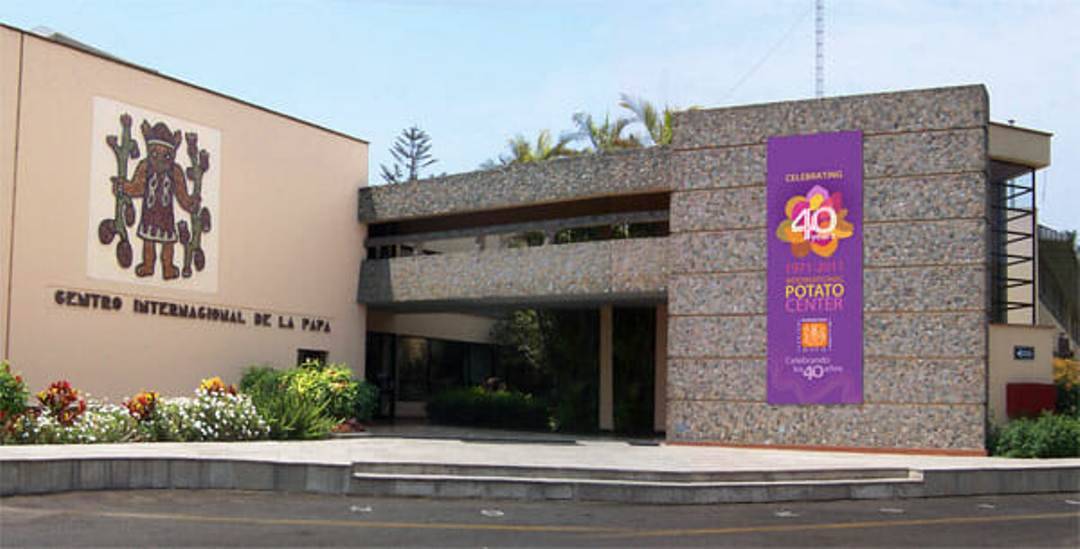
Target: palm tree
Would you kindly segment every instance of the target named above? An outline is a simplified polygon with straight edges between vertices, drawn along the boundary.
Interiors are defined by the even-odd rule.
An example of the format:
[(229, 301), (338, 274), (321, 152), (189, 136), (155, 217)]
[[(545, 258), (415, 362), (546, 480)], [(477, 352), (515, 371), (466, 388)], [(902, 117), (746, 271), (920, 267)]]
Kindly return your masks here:
[(671, 142), (673, 135), (672, 120), (675, 109), (666, 106), (661, 112), (648, 101), (641, 98), (633, 97), (627, 94), (620, 94), (621, 98), (619, 105), (632, 112), (634, 116), (633, 121), (642, 123), (645, 127), (648, 135), (653, 145), (666, 145)]
[(569, 147), (570, 142), (574, 140), (572, 135), (564, 135), (554, 141), (549, 130), (544, 130), (539, 133), (534, 144), (520, 134), (508, 141), (509, 154), (500, 155), (497, 160), (488, 160), (481, 165), (481, 169), (488, 169), (515, 164), (538, 162), (559, 157), (574, 156), (580, 152)]
[(622, 149), (639, 148), (643, 145), (636, 136), (631, 135), (623, 136), (623, 132), (634, 120), (621, 118), (612, 121), (606, 113), (602, 124), (597, 124), (591, 115), (583, 112), (573, 114), (572, 120), (579, 130), (570, 134), (573, 139), (587, 139), (595, 152), (608, 152)]

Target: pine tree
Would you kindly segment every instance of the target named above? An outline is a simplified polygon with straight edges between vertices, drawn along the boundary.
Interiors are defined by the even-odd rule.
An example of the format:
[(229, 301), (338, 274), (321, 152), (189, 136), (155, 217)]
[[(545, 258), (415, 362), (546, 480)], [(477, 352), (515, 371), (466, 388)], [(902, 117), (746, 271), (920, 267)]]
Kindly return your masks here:
[(391, 169), (381, 163), (381, 176), (386, 183), (399, 183), (417, 180), (420, 176), (420, 171), (436, 162), (430, 153), (431, 147), (430, 136), (416, 125), (403, 130), (389, 150), (394, 159), (394, 163)]

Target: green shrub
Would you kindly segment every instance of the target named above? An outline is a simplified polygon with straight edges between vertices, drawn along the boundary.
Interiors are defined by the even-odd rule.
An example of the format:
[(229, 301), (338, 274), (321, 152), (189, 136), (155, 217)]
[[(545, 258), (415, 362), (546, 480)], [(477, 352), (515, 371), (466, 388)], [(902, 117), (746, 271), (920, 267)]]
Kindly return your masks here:
[(29, 391), (26, 384), (20, 375), (12, 373), (10, 366), (6, 361), (0, 361), (0, 415), (0, 421), (5, 417), (19, 415), (26, 410)]
[(330, 411), (331, 404), (345, 406), (333, 398), (344, 391), (335, 391), (331, 384), (341, 372), (334, 370), (328, 373), (314, 363), (308, 363), (303, 367), (281, 370), (265, 367), (251, 367), (243, 375), (240, 382), (240, 390), (251, 397), (254, 404), (267, 423), (270, 438), (277, 440), (286, 439), (298, 439), (305, 440), (325, 438), (339, 421)]
[(276, 391), (282, 381), (285, 371), (279, 370), (266, 366), (252, 366), (245, 370), (240, 379), (239, 384), (239, 390), (244, 393), (251, 394)]
[(1052, 361), (1053, 369), (1053, 377), (1057, 390), (1056, 413), (1068, 415), (1075, 417), (1080, 417), (1080, 361), (1056, 356)]
[(1080, 418), (1080, 385), (1075, 385), (1071, 387), (1067, 387), (1061, 384), (1057, 384), (1057, 392), (1056, 413), (1070, 416), (1076, 418)]
[(11, 372), (10, 365), (5, 361), (0, 361), (0, 443), (13, 439), (18, 434), (16, 428), (21, 424), (19, 420), (26, 410), (29, 397), (29, 391), (21, 376)]
[(325, 364), (314, 361), (309, 361), (286, 373), (289, 387), (305, 397), (326, 404), (326, 414), (343, 421), (353, 416), (359, 388), (359, 384), (353, 377), (353, 372), (347, 366), (336, 364)]
[(273, 394), (281, 391), (288, 387), (311, 399), (326, 402), (326, 414), (341, 420), (353, 418), (361, 420), (369, 420), (375, 412), (378, 402), (378, 389), (371, 384), (355, 379), (352, 370), (341, 364), (327, 364), (311, 361), (289, 370), (277, 370), (269, 367), (255, 366), (249, 368), (243, 375), (240, 382), (240, 391), (253, 395)]
[(991, 453), (998, 456), (1020, 458), (1037, 458), (1080, 457), (1080, 418), (1045, 413), (1038, 418), (1034, 419), (1023, 418), (1010, 421), (993, 436)]
[(379, 402), (379, 392), (377, 387), (370, 383), (364, 382), (360, 382), (357, 388), (353, 405), (353, 417), (358, 420), (363, 421), (370, 421), (373, 417), (377, 409)]
[(546, 403), (527, 394), (504, 390), (488, 391), (481, 387), (451, 389), (438, 394), (427, 403), (427, 413), (429, 421), (440, 424), (461, 425), (523, 429), (549, 429), (549, 416)]
[(373, 385), (354, 379), (352, 370), (344, 365), (323, 363), (311, 361), (287, 370), (278, 370), (263, 366), (254, 366), (247, 369), (240, 380), (240, 391), (249, 395), (269, 426), (271, 439), (309, 439), (326, 437), (336, 424), (347, 419), (370, 420), (378, 403), (378, 391)]
[(554, 412), (553, 423), (555, 430), (562, 432), (580, 432), (589, 433), (599, 431), (598, 416), (599, 403), (595, 395), (597, 391), (596, 385), (592, 380), (584, 381), (570, 379), (562, 383), (556, 394), (556, 403)]
[(290, 386), (283, 390), (261, 395), (259, 409), (269, 425), (269, 437), (276, 440), (287, 439), (308, 440), (326, 438), (338, 421), (327, 413), (327, 402), (309, 398)]

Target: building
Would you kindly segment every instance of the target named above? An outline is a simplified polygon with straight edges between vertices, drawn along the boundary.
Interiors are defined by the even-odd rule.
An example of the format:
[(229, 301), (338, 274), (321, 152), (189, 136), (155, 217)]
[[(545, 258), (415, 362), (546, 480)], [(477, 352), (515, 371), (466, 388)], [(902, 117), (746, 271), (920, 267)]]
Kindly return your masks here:
[[(248, 364), (290, 365), (306, 353), (363, 368), (364, 309), (355, 302), (355, 286), (365, 233), (355, 220), (356, 189), (367, 184), (367, 143), (110, 57), (72, 42), (0, 26), (0, 250), (0, 343), (3, 357), (23, 373), (34, 391), (61, 377), (94, 395), (119, 399), (146, 388), (177, 395), (189, 394), (203, 377), (218, 375), (235, 381)], [(126, 201), (114, 194), (112, 179), (121, 175), (127, 184)]]
[[(369, 253), (360, 277), (359, 296), (372, 320), (413, 316), (420, 312), (487, 312), (516, 307), (591, 307), (599, 310), (599, 426), (612, 429), (620, 366), (613, 361), (612, 329), (620, 309), (648, 307), (655, 313), (653, 406), (655, 427), (673, 441), (802, 446), (910, 448), (981, 452), (988, 421), (1004, 409), (1006, 384), (1015, 380), (1048, 382), (1053, 334), (1011, 314), (1021, 281), (1032, 295), (1033, 268), (1009, 260), (1018, 226), (1005, 209), (1017, 205), (1008, 188), (1049, 163), (1049, 134), (989, 122), (988, 94), (980, 85), (684, 112), (677, 116), (671, 147), (566, 159), (361, 190), (360, 221), (370, 228)], [(771, 273), (774, 239), (785, 208), (770, 211), (770, 188), (844, 176), (859, 180), (863, 228), (837, 249), (862, 254), (834, 272), (852, 291), (843, 307), (855, 308), (844, 338), (860, 339), (844, 360), (861, 366), (834, 395), (785, 395), (769, 377), (770, 354), (796, 336), (810, 350), (808, 335), (829, 326), (809, 322), (807, 332), (771, 333), (774, 280), (782, 287), (785, 273)], [(571, 228), (602, 228), (592, 240), (560, 244), (555, 235)], [(826, 143), (789, 143), (772, 137), (825, 133)], [(637, 238), (610, 238), (616, 226), (638, 227)], [(808, 361), (796, 370), (807, 377), (830, 373)], [(523, 232), (536, 235), (526, 247), (505, 245)], [(1033, 363), (1025, 350), (1012, 364), (1014, 347), (1033, 348)], [(369, 368), (394, 362), (369, 355)], [(1029, 222), (1027, 242), (1034, 242), (1034, 224)], [(827, 298), (806, 305), (829, 308)]]
[(1038, 324), (1054, 327), (1059, 333), (1058, 353), (1062, 356), (1074, 354), (1080, 347), (1080, 246), (1077, 242), (1075, 232), (1058, 231), (1040, 224), (1038, 228), (1038, 263), (1039, 267), (1038, 284), (1039, 303), (1037, 315)]
[[(609, 431), (629, 405), (672, 442), (983, 452), (987, 423), (999, 421), (1010, 382), (1047, 382), (1055, 331), (1037, 326), (1036, 211), (1020, 199), (1034, 194), (1033, 172), (1048, 165), (1050, 134), (990, 122), (986, 88), (967, 86), (690, 111), (678, 114), (671, 146), (505, 167), (390, 186), (367, 187), (367, 143), (68, 44), (5, 27), (0, 30), (0, 197), (0, 238), (3, 353), (36, 387), (62, 376), (91, 392), (117, 398), (146, 387), (181, 394), (209, 374), (234, 379), (250, 363), (288, 364), (309, 356), (347, 363), (383, 388), (395, 416), (421, 415), (434, 390), (508, 376), (491, 329), (508, 311), (526, 308), (585, 312), (572, 335), (595, 366), (579, 379), (596, 397), (596, 426)], [(641, 380), (630, 393), (625, 381), (631, 369)], [(621, 346), (629, 329), (634, 346)]]

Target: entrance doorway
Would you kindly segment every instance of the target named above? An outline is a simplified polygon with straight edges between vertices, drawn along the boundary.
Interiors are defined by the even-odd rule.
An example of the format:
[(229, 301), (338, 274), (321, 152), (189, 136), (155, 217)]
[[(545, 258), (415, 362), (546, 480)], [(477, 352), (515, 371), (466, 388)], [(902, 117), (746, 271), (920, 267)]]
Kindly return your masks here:
[[(578, 308), (519, 309), (504, 312), (493, 326), (491, 343), (474, 343), (373, 331), (368, 333), (366, 378), (380, 389), (381, 401), (378, 417), (386, 419), (426, 418), (426, 404), (441, 395), (455, 394), (455, 405), (470, 406), (469, 400), (485, 401), (484, 393), (497, 400), (526, 399), (546, 406), (549, 426), (563, 433), (596, 434), (602, 430), (621, 436), (652, 436), (657, 428), (656, 400), (658, 347), (657, 306), (607, 306), (603, 323), (600, 307)], [(452, 415), (460, 421), (478, 412), (470, 407)], [(481, 391), (481, 396), (460, 395), (462, 389)]]
[(654, 434), (654, 400), (656, 337), (656, 307), (614, 307), (613, 312), (613, 402), (614, 432), (619, 435), (630, 436), (647, 436)]
[(376, 417), (383, 419), (423, 417), (425, 404), (432, 396), (449, 389), (479, 385), (489, 378), (506, 374), (497, 368), (495, 349), (492, 345), (386, 333), (368, 332), (367, 343), (365, 379), (380, 389), (380, 406)]

